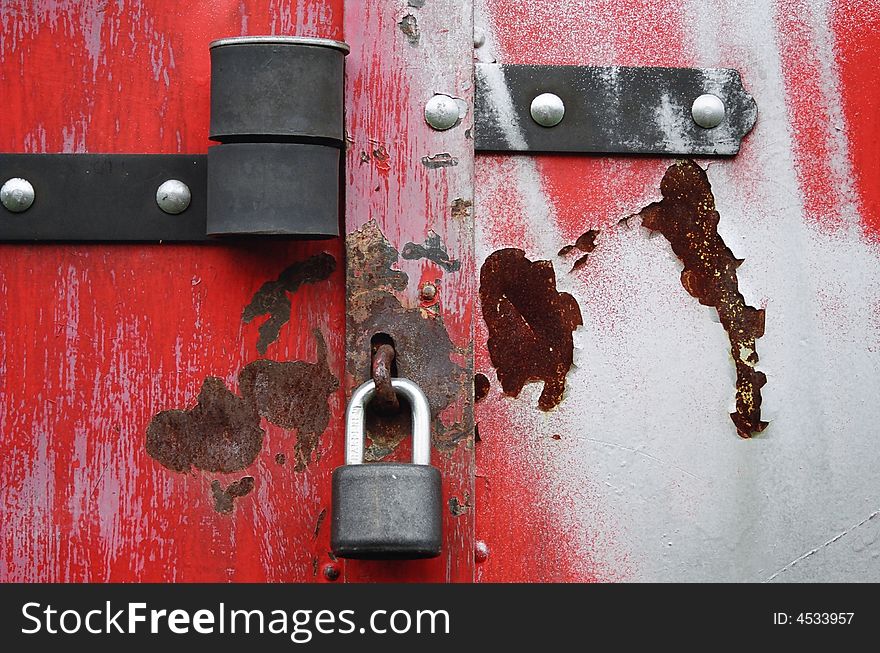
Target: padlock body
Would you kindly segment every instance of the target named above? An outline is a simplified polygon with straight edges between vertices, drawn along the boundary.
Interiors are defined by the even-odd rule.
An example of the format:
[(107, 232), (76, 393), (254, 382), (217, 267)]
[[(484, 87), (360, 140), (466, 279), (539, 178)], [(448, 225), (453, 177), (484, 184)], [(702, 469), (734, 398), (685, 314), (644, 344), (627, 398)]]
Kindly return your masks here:
[(405, 559), (434, 557), (440, 554), (442, 540), (441, 487), (441, 473), (434, 466), (403, 463), (370, 463), (341, 466), (334, 470), (332, 478), (332, 502), (331, 547), (335, 555), (345, 558), (366, 559)]

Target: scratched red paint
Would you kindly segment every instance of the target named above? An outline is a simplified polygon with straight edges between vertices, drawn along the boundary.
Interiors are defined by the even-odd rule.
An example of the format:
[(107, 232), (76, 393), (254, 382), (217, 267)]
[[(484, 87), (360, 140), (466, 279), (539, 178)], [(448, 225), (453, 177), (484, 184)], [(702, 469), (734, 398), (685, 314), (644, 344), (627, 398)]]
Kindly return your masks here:
[[(149, 245), (0, 245), (0, 344), (2, 348), (0, 422), (3, 437), (0, 542), (0, 579), (7, 581), (322, 581), (321, 567), (329, 561), (327, 526), (313, 534), (320, 512), (329, 507), (329, 473), (341, 459), (343, 392), (331, 396), (331, 425), (320, 441), (321, 460), (301, 474), (273, 462), (276, 453), (292, 453), (296, 435), (270, 425), (258, 462), (239, 475), (170, 473), (144, 451), (144, 431), (152, 416), (161, 410), (193, 404), (205, 376), (218, 375), (235, 391), (239, 369), (259, 356), (254, 348), (259, 320), (243, 327), (240, 313), (255, 291), (293, 262), (325, 250), (342, 261), (341, 243), (254, 243), (223, 246)], [(222, 36), (274, 32), (341, 38), (343, 0), (90, 1), (4, 2), (0, 8), (0, 83), (16, 91), (4, 94), (4, 120), (0, 122), (0, 149), (15, 152), (206, 152), (208, 121), (209, 41)], [(292, 296), (292, 319), (266, 354), (270, 359), (315, 361), (316, 348), (310, 329), (318, 326), (327, 338), (332, 372), (340, 379), (343, 371), (344, 275), (340, 266), (327, 282), (303, 287)], [(215, 512), (210, 484), (216, 477), (225, 486), (244, 475), (255, 477), (254, 492), (237, 499), (230, 515)]]

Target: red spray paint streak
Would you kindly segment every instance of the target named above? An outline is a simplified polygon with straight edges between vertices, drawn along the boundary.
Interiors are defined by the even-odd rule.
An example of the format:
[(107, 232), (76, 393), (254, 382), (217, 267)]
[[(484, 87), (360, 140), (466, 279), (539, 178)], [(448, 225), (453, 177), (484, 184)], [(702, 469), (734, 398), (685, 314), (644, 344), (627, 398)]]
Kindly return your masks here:
[[(543, 580), (548, 581), (607, 580), (626, 578), (629, 569), (626, 553), (615, 550), (613, 568), (591, 561), (590, 543), (605, 529), (605, 541), (612, 540), (600, 505), (579, 522), (591, 523), (591, 534), (566, 532), (563, 517), (575, 510), (571, 500), (553, 490), (539, 461), (530, 460), (516, 443), (523, 439), (561, 436), (566, 434), (520, 433), (516, 407), (500, 395), (485, 346), (487, 333), (480, 315), (475, 323), (475, 368), (489, 375), (494, 389), (476, 409), (482, 442), (477, 445), (478, 539), (486, 540), (491, 554), (478, 568), (478, 578), (485, 581)], [(686, 44), (681, 8), (673, 3), (645, 0), (635, 3), (595, 2), (586, 7), (547, 2), (519, 3), (493, 0), (487, 2), (500, 63), (695, 66)], [(657, 192), (656, 183), (670, 162), (658, 157), (558, 156), (533, 156), (541, 187), (524, 192), (540, 192), (554, 213), (559, 241), (556, 251), (526, 251), (531, 259), (551, 259), (564, 244), (573, 242), (588, 229), (613, 229), (621, 218), (636, 211)], [(485, 237), (496, 248), (530, 242), (526, 234), (531, 216), (524, 214), (520, 205), (501, 196), (512, 192), (499, 187), (498, 192), (482, 198), (477, 208), (489, 232)], [(578, 271), (588, 285), (600, 284), (604, 276), (616, 274), (614, 263), (599, 257)], [(489, 186), (482, 178), (506, 163), (494, 156), (477, 158), (477, 189)], [(568, 267), (557, 267), (557, 275), (568, 274)], [(613, 315), (604, 323), (614, 329)], [(524, 557), (523, 551), (543, 552)], [(566, 410), (564, 401), (556, 410)]]
[(796, 172), (803, 199), (803, 209), (810, 220), (829, 229), (839, 228), (844, 223), (841, 208), (844, 201), (838, 175), (834, 171), (831, 161), (835, 147), (833, 130), (841, 130), (843, 125), (833, 125), (830, 103), (839, 101), (836, 89), (826, 88), (828, 82), (822, 79), (822, 58), (827, 55), (817, 48), (816, 29), (830, 29), (823, 17), (814, 16), (808, 0), (781, 0), (776, 7), (776, 31), (785, 87), (786, 107), (791, 130)]
[[(216, 246), (156, 245), (3, 245), (0, 269), (0, 348), (2, 455), (0, 578), (5, 581), (304, 581), (322, 577), (319, 570), (327, 560), (327, 525), (315, 532), (329, 498), (329, 472), (341, 458), (342, 392), (331, 398), (332, 421), (319, 446), (320, 460), (300, 475), (274, 461), (276, 453), (293, 451), (296, 435), (264, 423), (267, 434), (257, 463), (237, 475), (173, 474), (144, 452), (144, 430), (153, 415), (163, 409), (192, 406), (205, 376), (219, 376), (236, 392), (238, 370), (255, 358), (259, 320), (243, 327), (240, 312), (260, 286), (295, 261), (326, 250), (342, 263), (340, 243), (272, 243)], [(17, 92), (6, 94), (0, 141), (4, 152), (205, 152), (208, 142), (209, 40), (244, 33), (288, 33), (341, 37), (343, 1), (108, 2), (5, 2), (0, 10), (0, 81)], [(305, 286), (291, 296), (291, 319), (267, 353), (269, 359), (315, 361), (316, 347), (310, 328), (319, 327), (327, 340), (332, 372), (341, 379), (344, 319), (342, 265), (326, 283)], [(255, 477), (255, 490), (236, 500), (232, 514), (216, 513), (210, 483), (218, 478), (224, 487), (245, 475)]]
[(839, 0), (833, 3), (830, 19), (836, 39), (835, 51), (843, 109), (846, 120), (844, 127), (849, 145), (849, 155), (860, 206), (860, 213), (865, 230), (874, 239), (880, 238), (880, 159), (877, 154), (877, 145), (880, 140), (880, 123), (876, 109), (880, 103), (880, 68), (877, 64), (877, 54), (880, 49), (880, 5), (870, 0)]

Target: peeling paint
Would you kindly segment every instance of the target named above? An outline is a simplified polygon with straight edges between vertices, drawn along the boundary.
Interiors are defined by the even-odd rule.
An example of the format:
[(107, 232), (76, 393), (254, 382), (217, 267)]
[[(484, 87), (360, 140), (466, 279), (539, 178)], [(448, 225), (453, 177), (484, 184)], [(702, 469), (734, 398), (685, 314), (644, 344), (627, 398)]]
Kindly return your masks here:
[(211, 488), (215, 504), (214, 507), (217, 512), (223, 514), (228, 514), (232, 512), (234, 507), (234, 499), (246, 496), (254, 489), (255, 481), (252, 476), (246, 476), (232, 483), (224, 490), (219, 480), (213, 480), (211, 484)]
[(453, 517), (458, 517), (466, 513), (469, 508), (471, 507), (469, 494), (466, 491), (462, 500), (460, 500), (454, 496), (450, 497), (448, 503), (450, 512)]
[(480, 373), (476, 373), (474, 379), (474, 386), (475, 402), (479, 402), (487, 396), (490, 389), (490, 382), (486, 375)]
[[(349, 234), (346, 239), (348, 262), (348, 316), (347, 329), (349, 374), (356, 380), (367, 379), (371, 372), (372, 339), (378, 333), (387, 334), (394, 342), (398, 375), (414, 381), (426, 393), (434, 420), (432, 431), (435, 444), (439, 446), (453, 446), (470, 432), (470, 424), (443, 425), (437, 416), (462, 393), (465, 382), (464, 369), (451, 359), (457, 352), (449, 337), (441, 314), (433, 314), (418, 307), (405, 307), (394, 293), (404, 291), (409, 283), (406, 273), (393, 269), (399, 259), (399, 254), (380, 231), (375, 221), (370, 221), (359, 230)], [(367, 411), (366, 430), (371, 443), (365, 450), (365, 460), (377, 460), (388, 456), (402, 440), (410, 436), (409, 405), (402, 397), (399, 414), (378, 416), (372, 409)]]
[(414, 46), (418, 45), (420, 38), (420, 31), (418, 22), (415, 16), (411, 14), (407, 14), (398, 22), (398, 26), (410, 44)]
[(326, 507), (320, 511), (318, 515), (313, 532), (314, 539), (317, 539), (322, 525), (326, 517), (327, 513)]
[(445, 245), (442, 241), (439, 235), (430, 230), (423, 245), (410, 242), (405, 245), (401, 253), (402, 258), (406, 260), (428, 259), (436, 264), (448, 272), (457, 272), (461, 266), (460, 261), (454, 259), (450, 259)]
[(739, 290), (736, 270), (744, 261), (735, 257), (718, 232), (720, 216), (716, 210), (710, 183), (704, 170), (693, 161), (683, 160), (668, 168), (661, 183), (662, 200), (648, 205), (639, 214), (645, 228), (662, 233), (684, 265), (681, 275), (681, 282), (686, 291), (704, 305), (714, 307), (730, 339), (731, 353), (736, 365), (736, 411), (730, 415), (741, 437), (749, 438), (765, 429), (768, 423), (761, 420), (761, 389), (766, 382), (766, 375), (756, 369), (758, 358), (754, 342), (764, 334), (765, 310), (748, 306)]
[(422, 164), (427, 168), (431, 169), (435, 169), (454, 166), (458, 166), (459, 160), (448, 153), (438, 153), (438, 154), (423, 156), (421, 160)]
[(591, 229), (580, 235), (574, 244), (567, 245), (559, 250), (558, 256), (563, 257), (567, 255), (576, 249), (583, 253), (574, 263), (571, 269), (572, 273), (584, 265), (587, 261), (590, 253), (594, 251), (597, 245), (596, 240), (599, 233), (598, 230)]
[(573, 360), (573, 331), (583, 323), (579, 305), (570, 294), (557, 292), (555, 274), (551, 261), (529, 261), (522, 249), (506, 248), (494, 252), (485, 260), (480, 273), (480, 300), (489, 335), (487, 342), (489, 355), (505, 394), (516, 397), (528, 381), (545, 381), (538, 403), (539, 408), (546, 411), (558, 405), (563, 398), (565, 379)]
[(319, 253), (304, 261), (295, 263), (287, 267), (276, 280), (265, 282), (253, 296), (250, 302), (242, 311), (242, 320), (246, 325), (261, 315), (269, 315), (268, 319), (259, 327), (259, 338), (256, 346), (259, 353), (265, 354), (269, 345), (277, 340), (281, 329), (290, 319), (291, 305), (288, 295), (294, 293), (303, 283), (316, 283), (328, 279), (335, 269), (336, 262), (333, 256), (327, 253)]
[[(319, 438), (329, 424), (328, 398), (338, 389), (339, 383), (329, 370), (326, 347), (322, 334), (316, 329), (314, 333), (318, 348), (317, 362), (313, 364), (299, 361), (285, 362), (258, 360), (246, 365), (239, 374), (240, 397), (227, 388), (222, 379), (211, 377), (205, 379), (195, 407), (187, 410), (172, 409), (160, 412), (151, 421), (146, 430), (146, 449), (149, 455), (172, 471), (185, 472), (193, 468), (213, 472), (229, 473), (242, 470), (251, 465), (261, 450), (264, 432), (260, 425), (260, 416), (283, 428), (297, 431), (295, 471), (304, 471)], [(283, 454), (277, 454), (275, 460), (279, 465), (287, 462)]]
[(455, 198), (452, 203), (452, 209), (451, 214), (454, 219), (468, 219), (471, 215), (471, 208), (473, 205), (472, 201), (461, 198)]

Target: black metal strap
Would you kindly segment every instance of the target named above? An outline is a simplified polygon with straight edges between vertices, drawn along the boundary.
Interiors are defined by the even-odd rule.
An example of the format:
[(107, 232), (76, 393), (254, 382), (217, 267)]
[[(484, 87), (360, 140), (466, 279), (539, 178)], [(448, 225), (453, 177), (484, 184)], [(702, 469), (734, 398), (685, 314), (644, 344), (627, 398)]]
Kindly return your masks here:
[[(35, 198), (32, 206), (24, 212), (14, 213), (0, 207), (0, 241), (206, 241), (206, 209), (207, 161), (204, 155), (88, 154), (0, 154), (0, 182), (17, 177), (28, 180), (34, 188)], [(171, 179), (182, 181), (191, 189), (191, 202), (186, 210), (176, 216), (163, 212), (157, 204), (156, 194), (160, 184)]]
[[(478, 151), (566, 152), (635, 154), (733, 155), (738, 152), (741, 140), (754, 124), (758, 112), (754, 100), (744, 89), (738, 71), (729, 69), (696, 69), (631, 67), (549, 66), (476, 64), (475, 147)], [(530, 109), (533, 98), (550, 92), (561, 98), (565, 106), (564, 119), (555, 127), (543, 127), (532, 119)], [(702, 94), (713, 94), (725, 104), (724, 120), (718, 126), (707, 129), (696, 124), (691, 112), (694, 100)]]

